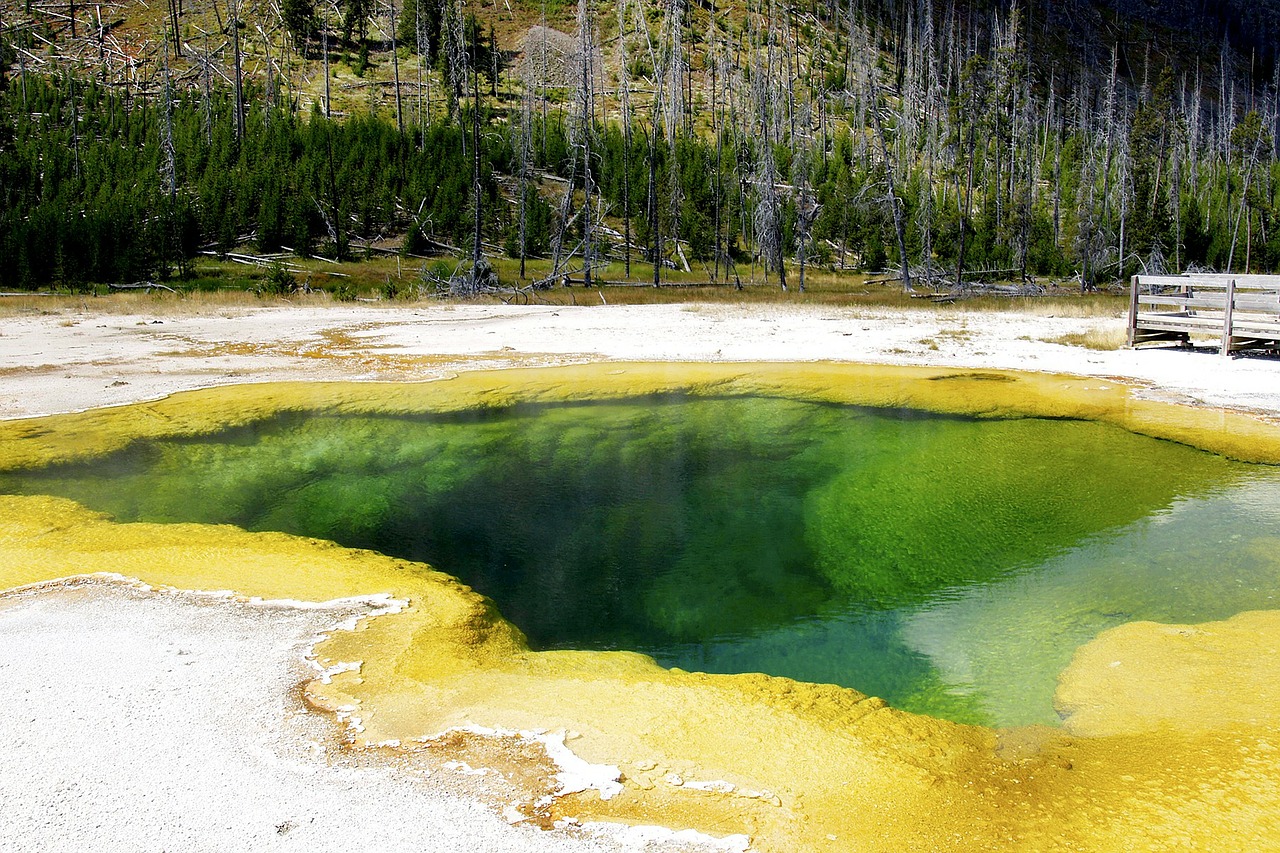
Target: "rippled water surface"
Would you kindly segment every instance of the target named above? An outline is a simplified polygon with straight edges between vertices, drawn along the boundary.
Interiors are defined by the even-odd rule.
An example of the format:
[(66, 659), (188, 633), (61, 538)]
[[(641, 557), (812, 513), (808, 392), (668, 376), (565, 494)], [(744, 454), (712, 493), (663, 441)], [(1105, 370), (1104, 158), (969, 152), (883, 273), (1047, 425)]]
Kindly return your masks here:
[(202, 439), (142, 443), (93, 461), (0, 477), (3, 492), (61, 494), (125, 520), (215, 522), (315, 536), (429, 563), (490, 594), (537, 648), (629, 649), (649, 653), (666, 665), (717, 672), (757, 671), (855, 687), (904, 708), (958, 720), (1006, 725), (1054, 721), (1053, 684), (1075, 648), (1106, 628), (1137, 619), (1177, 622), (1219, 619), (1247, 609), (1275, 609), (1280, 589), (1280, 474), (1096, 423), (1029, 419), (990, 421), (752, 397), (713, 399), (664, 395), (617, 403), (565, 404), (413, 417), (290, 415)]

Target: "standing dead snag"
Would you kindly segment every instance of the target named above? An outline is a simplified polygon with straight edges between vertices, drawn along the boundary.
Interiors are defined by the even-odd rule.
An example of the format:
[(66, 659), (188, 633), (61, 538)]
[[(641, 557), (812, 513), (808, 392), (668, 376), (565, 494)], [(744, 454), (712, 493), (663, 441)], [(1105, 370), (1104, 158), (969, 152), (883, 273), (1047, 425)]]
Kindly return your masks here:
[(722, 258), (721, 249), (721, 206), (723, 159), (723, 118), (718, 108), (718, 80), (724, 76), (721, 67), (724, 60), (717, 19), (713, 9), (708, 16), (708, 32), (706, 40), (709, 47), (705, 62), (710, 67), (711, 77), (710, 83), (711, 93), (710, 99), (712, 131), (716, 146), (712, 193), (713, 205), (713, 265), (712, 282), (718, 282)]
[(577, 115), (576, 128), (577, 142), (582, 158), (584, 201), (582, 211), (584, 285), (592, 286), (592, 270), (594, 262), (593, 232), (594, 226), (592, 214), (593, 194), (595, 189), (592, 162), (593, 151), (592, 144), (594, 117), (594, 90), (595, 86), (594, 57), (596, 49), (588, 0), (579, 0), (578, 10), (579, 46), (579, 73), (576, 77), (578, 89), (576, 100)]
[(176, 154), (173, 136), (173, 92), (167, 48), (164, 57), (162, 81), (162, 120), (160, 126), (160, 135), (162, 159), (161, 166), (161, 187), (167, 198), (172, 202), (176, 195), (177, 184)]
[(759, 51), (751, 75), (751, 88), (756, 116), (761, 132), (756, 145), (754, 181), (758, 200), (755, 210), (754, 223), (757, 244), (766, 266), (772, 266), (776, 272), (781, 291), (787, 290), (782, 229), (782, 215), (778, 191), (778, 171), (774, 146), (781, 136), (782, 103), (775, 66), (778, 61), (778, 37), (772, 8), (768, 17), (769, 25), (762, 66)]
[(644, 32), (651, 67), (654, 71), (656, 89), (650, 103), (650, 126), (646, 135), (648, 172), (646, 218), (651, 241), (650, 256), (653, 266), (652, 283), (655, 288), (660, 286), (663, 254), (663, 234), (660, 224), (657, 179), (658, 152), (657, 139), (664, 110), (664, 87), (665, 75), (659, 72), (659, 65), (649, 33), (647, 22), (640, 4), (635, 4), (637, 29)]
[(884, 164), (888, 191), (888, 201), (893, 210), (895, 229), (900, 255), (901, 272), (904, 292), (909, 293), (913, 291), (910, 275), (910, 265), (906, 246), (904, 217), (901, 201), (897, 192), (893, 165), (887, 147), (880, 111), (881, 107), (879, 91), (876, 83), (872, 80), (870, 113)]
[(322, 42), (324, 85), (324, 114), (326, 118), (331, 118), (331, 102), (329, 56), (329, 41), (328, 37), (329, 31), (328, 19), (327, 15), (320, 22)]
[(661, 283), (661, 274), (663, 250), (662, 232), (659, 218), (657, 192), (657, 120), (655, 107), (655, 116), (647, 135), (648, 151), (648, 180), (647, 191), (649, 228), (652, 241), (651, 258), (653, 265), (653, 287), (659, 287)]
[(233, 34), (235, 121), (236, 141), (243, 140), (245, 133), (245, 121), (241, 47), (240, 46), (240, 30), (246, 26), (239, 18), (239, 3), (232, 6), (232, 13), (229, 23)]
[(532, 180), (531, 164), (532, 158), (532, 86), (524, 85), (520, 116), (515, 128), (515, 149), (517, 173), (517, 198), (518, 212), (517, 235), (520, 258), (520, 279), (524, 279), (526, 275), (526, 261), (528, 253), (528, 233), (529, 195), (538, 191)]
[(419, 132), (418, 139), (419, 151), (425, 143), (425, 130), (430, 118), (431, 109), (430, 76), (426, 69), (427, 59), (431, 52), (429, 25), (428, 17), (422, 13), (422, 4), (430, 0), (417, 0), (414, 4), (414, 33), (416, 45), (418, 86), (417, 99)]
[[(458, 115), (460, 101), (467, 91), (467, 76), (470, 71), (470, 65), (466, 43), (462, 11), (461, 0), (441, 0), (441, 36), (445, 53), (445, 79), (448, 98), (448, 114), (451, 120)], [(465, 133), (463, 136), (465, 153)]]
[(692, 106), (686, 99), (686, 83), (689, 72), (689, 63), (684, 43), (684, 23), (687, 12), (687, 0), (667, 0), (658, 50), (667, 59), (663, 73), (665, 77), (666, 109), (664, 127), (668, 149), (668, 211), (671, 242), (675, 255), (681, 258), (684, 268), (688, 271), (680, 245), (683, 191), (677, 142)]
[(470, 288), (473, 294), (479, 292), (482, 286), (487, 285), (491, 271), (486, 261), (482, 266), (483, 256), (482, 235), (481, 179), (480, 118), (481, 109), (479, 99), (478, 74), (476, 70), (475, 55), (476, 46), (473, 39), (471, 61), (469, 65), (472, 87), (472, 143), (473, 177), (472, 183), (474, 227)]
[(394, 0), (389, 3), (390, 33), (396, 110), (397, 128), (401, 134), (404, 130), (400, 81), (396, 38), (397, 31), (396, 16), (396, 10)]
[(807, 146), (802, 148), (799, 166), (801, 177), (796, 205), (797, 216), (795, 229), (796, 235), (797, 258), (799, 269), (799, 291), (806, 292), (806, 263), (813, 225), (820, 211), (821, 205), (814, 199), (808, 178), (808, 166), (809, 150)]
[(626, 42), (626, 0), (620, 0), (617, 4), (618, 34), (617, 66), (619, 111), (623, 132), (623, 149), (622, 168), (623, 172), (622, 211), (624, 230), (624, 243), (625, 275), (628, 280), (631, 276), (631, 253), (630, 166), (632, 135), (632, 119), (630, 97), (630, 73)]
[(1233, 151), (1239, 158), (1244, 172), (1239, 208), (1232, 231), (1230, 249), (1226, 268), (1228, 272), (1232, 269), (1242, 219), (1247, 215), (1250, 220), (1246, 227), (1246, 255), (1244, 271), (1248, 273), (1250, 264), (1252, 211), (1251, 196), (1252, 183), (1256, 169), (1263, 161), (1262, 153), (1271, 149), (1273, 141), (1263, 126), (1256, 111), (1251, 111), (1231, 133), (1231, 143)]

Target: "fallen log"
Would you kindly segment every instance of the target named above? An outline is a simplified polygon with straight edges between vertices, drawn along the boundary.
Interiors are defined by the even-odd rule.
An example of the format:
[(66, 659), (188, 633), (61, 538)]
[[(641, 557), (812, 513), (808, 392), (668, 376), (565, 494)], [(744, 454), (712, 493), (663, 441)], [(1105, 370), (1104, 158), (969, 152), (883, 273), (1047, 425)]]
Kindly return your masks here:
[(178, 291), (166, 285), (161, 284), (154, 282), (147, 281), (143, 282), (120, 284), (109, 283), (107, 286), (111, 290), (144, 290), (149, 291), (153, 289), (160, 289), (178, 295)]

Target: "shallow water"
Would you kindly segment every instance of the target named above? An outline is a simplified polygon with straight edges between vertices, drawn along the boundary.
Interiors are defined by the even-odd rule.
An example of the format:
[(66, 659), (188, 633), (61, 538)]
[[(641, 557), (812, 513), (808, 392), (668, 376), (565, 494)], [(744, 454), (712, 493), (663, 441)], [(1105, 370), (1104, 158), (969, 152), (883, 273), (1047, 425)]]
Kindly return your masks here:
[(89, 462), (0, 477), (0, 491), (65, 495), (123, 520), (224, 522), (325, 538), (433, 564), (493, 597), (536, 648), (630, 649), (650, 653), (666, 665), (717, 672), (758, 671), (850, 686), (910, 710), (966, 721), (1005, 725), (1055, 721), (1051, 701), (1055, 680), (1075, 648), (1105, 628), (1136, 619), (1202, 621), (1275, 605), (1280, 576), (1280, 474), (1096, 423), (1031, 419), (992, 421), (751, 397), (711, 399), (668, 395), (617, 403), (530, 405), (433, 417), (288, 415), (201, 439), (146, 442)]

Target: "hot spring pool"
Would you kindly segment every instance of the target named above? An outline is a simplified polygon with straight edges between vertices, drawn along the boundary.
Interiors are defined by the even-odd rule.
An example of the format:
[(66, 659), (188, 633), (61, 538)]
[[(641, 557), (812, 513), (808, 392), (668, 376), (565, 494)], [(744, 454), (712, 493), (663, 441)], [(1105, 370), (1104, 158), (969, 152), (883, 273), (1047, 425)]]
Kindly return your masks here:
[(0, 474), (0, 493), (66, 496), (123, 521), (223, 523), (310, 536), (428, 563), (490, 595), (537, 649), (634, 650), (667, 666), (712, 672), (760, 672), (852, 687), (906, 710), (967, 722), (1004, 726), (1056, 722), (1052, 692), (1074, 650), (1104, 629), (1137, 619), (1180, 623), (1222, 619), (1244, 610), (1276, 609), (1280, 588), (1280, 469), (1242, 463), (1093, 421), (1028, 418), (993, 420), (803, 401), (777, 396), (668, 393), (613, 401), (512, 404), (431, 415), (293, 412), (195, 438), (135, 441), (120, 450), (80, 461)]

